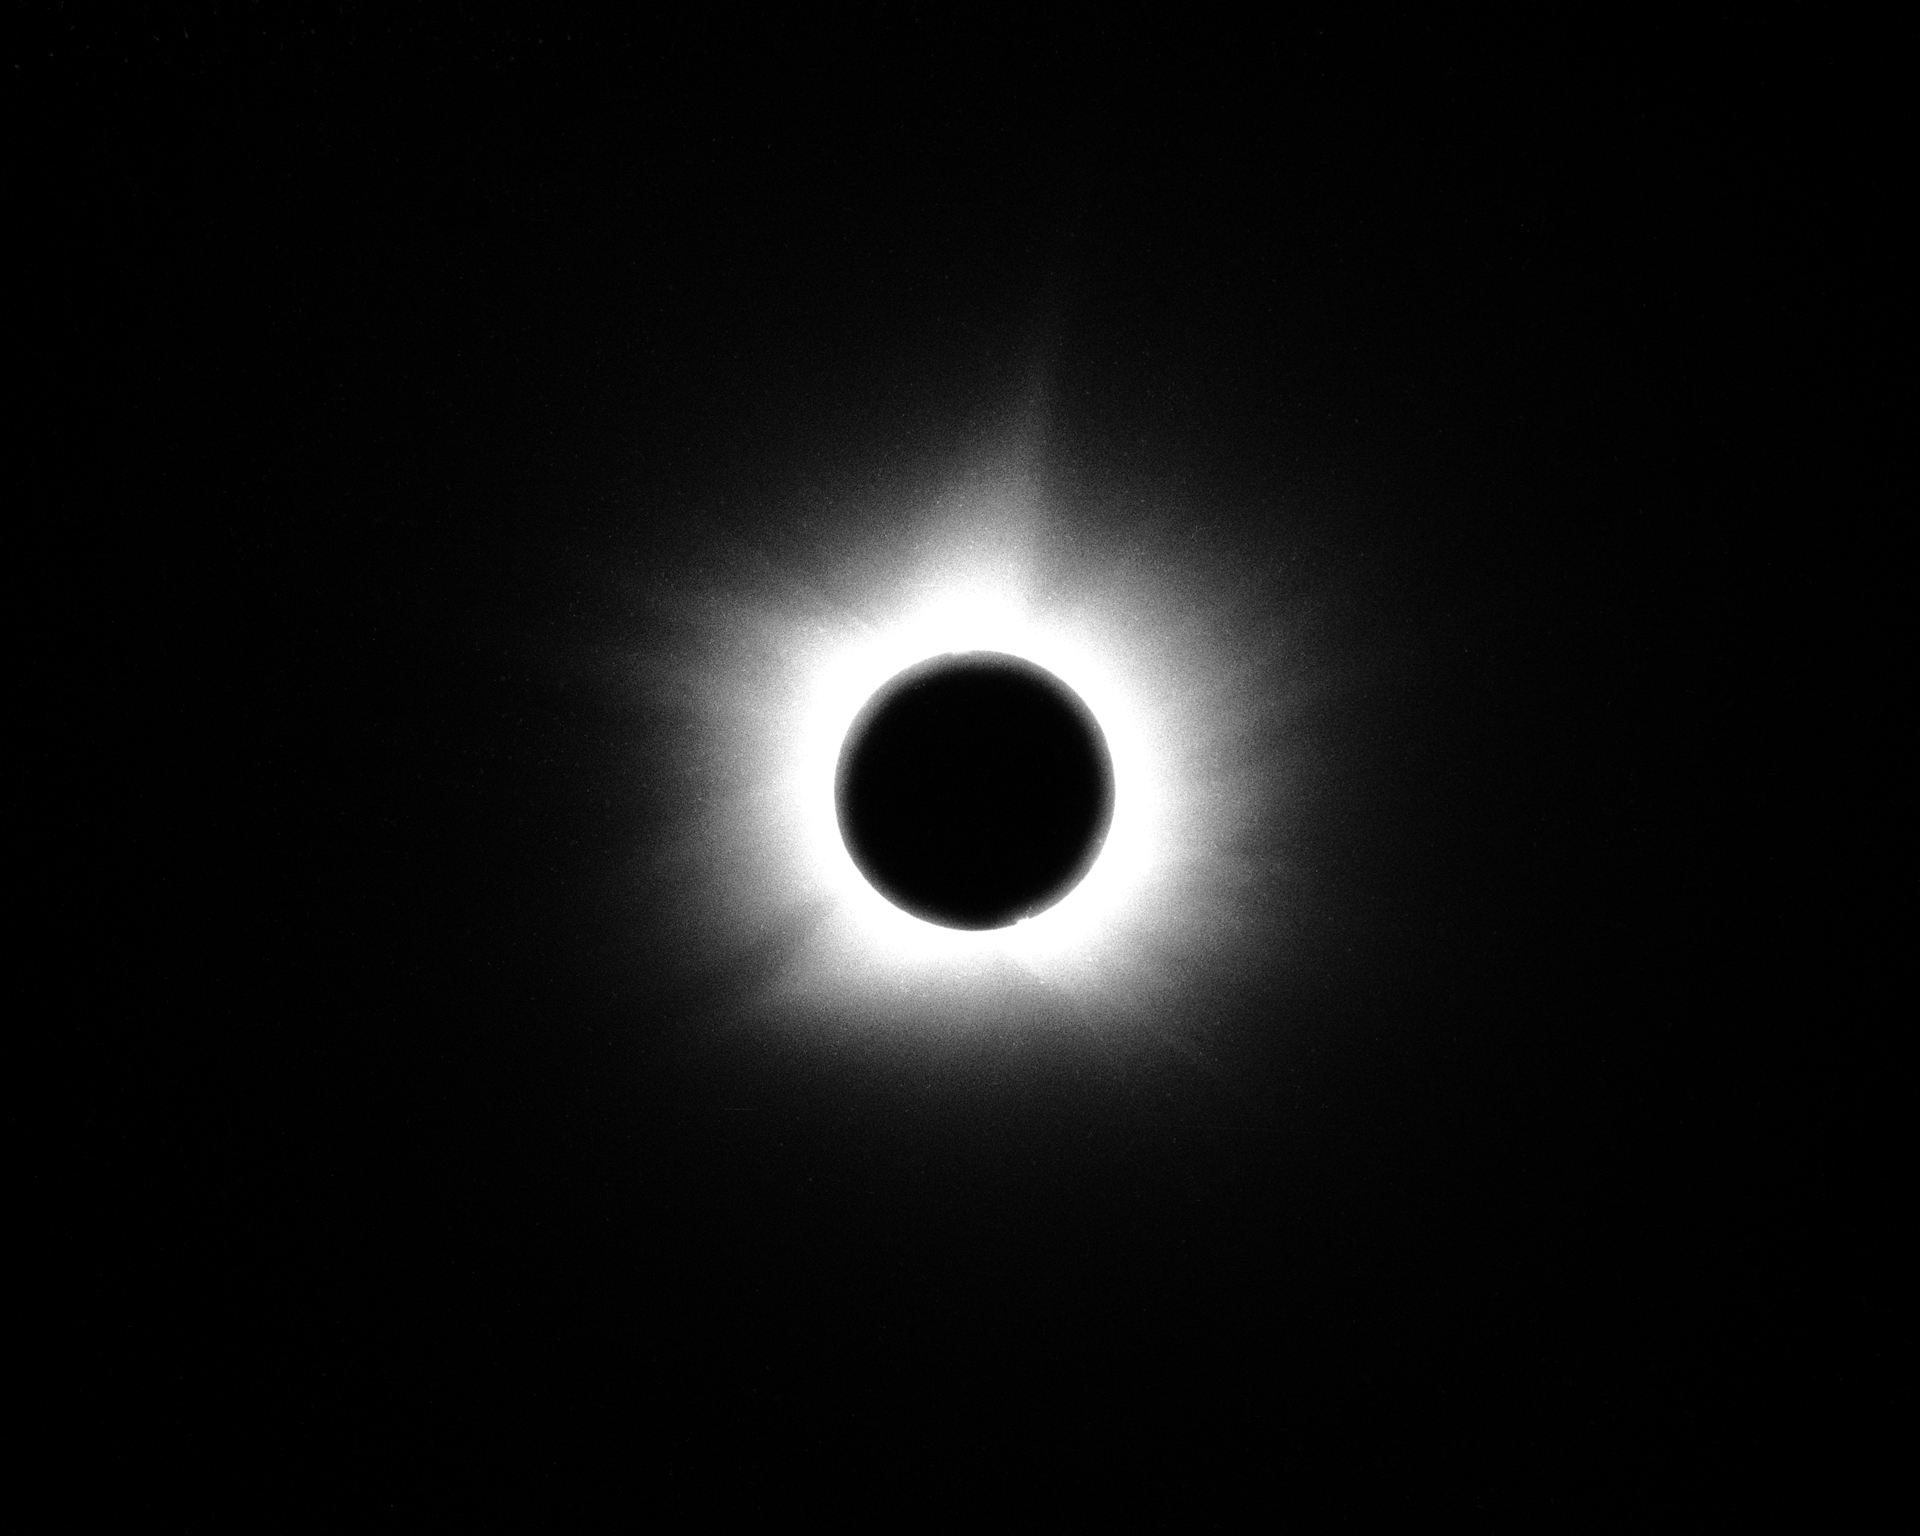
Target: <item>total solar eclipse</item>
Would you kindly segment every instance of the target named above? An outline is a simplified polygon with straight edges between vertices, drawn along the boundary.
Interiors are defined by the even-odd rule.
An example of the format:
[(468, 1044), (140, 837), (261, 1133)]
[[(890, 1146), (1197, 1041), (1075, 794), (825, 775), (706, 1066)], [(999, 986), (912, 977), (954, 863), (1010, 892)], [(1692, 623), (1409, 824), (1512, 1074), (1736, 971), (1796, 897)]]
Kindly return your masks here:
[(1140, 1032), (1141, 1038), (1214, 1015), (1212, 999), (1287, 961), (1272, 924), (1302, 881), (1287, 840), (1302, 833), (1307, 660), (1266, 573), (1181, 524), (1177, 542), (1150, 527), (1107, 528), (1118, 493), (1087, 508), (1051, 504), (1028, 467), (993, 457), (848, 502), (841, 545), (822, 556), (817, 529), (764, 533), (770, 547), (721, 539), (697, 576), (662, 568), (641, 578), (645, 626), (620, 665), (651, 718), (678, 722), (645, 737), (642, 787), (655, 796), (686, 777), (679, 807), (635, 852), (634, 877), (662, 893), (643, 926), (647, 953), (696, 974), (739, 976), (746, 1005), (770, 1027), (944, 1039), (1007, 1027)]
[(1114, 777), (1105, 737), (1091, 711), (1065, 683), (1044, 668), (1009, 654), (981, 651), (936, 656), (897, 675), (871, 698), (848, 730), (836, 767), (835, 798), (840, 831), (848, 852), (868, 882), (896, 906), (932, 924), (978, 931), (1006, 927), (1043, 912), (1066, 897), (1094, 865), (1113, 817)]

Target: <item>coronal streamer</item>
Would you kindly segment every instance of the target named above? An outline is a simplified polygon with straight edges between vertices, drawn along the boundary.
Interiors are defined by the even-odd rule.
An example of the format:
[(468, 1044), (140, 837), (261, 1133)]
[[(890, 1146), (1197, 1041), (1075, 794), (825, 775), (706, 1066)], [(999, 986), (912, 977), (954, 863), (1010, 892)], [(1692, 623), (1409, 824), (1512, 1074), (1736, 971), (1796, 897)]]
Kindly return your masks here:
[[(762, 998), (788, 1017), (923, 1030), (1044, 1016), (1106, 1027), (1189, 1012), (1209, 994), (1284, 959), (1278, 914), (1301, 877), (1286, 853), (1299, 818), (1298, 657), (1259, 573), (1195, 537), (1158, 538), (1048, 506), (1028, 479), (1001, 472), (884, 518), (849, 513), (838, 532), (790, 559), (791, 537), (740, 544), (650, 599), (667, 638), (636, 658), (639, 684), (655, 709), (682, 713), (675, 747), (685, 808), (671, 813), (646, 883), (669, 894), (679, 925), (671, 952), (698, 966), (752, 965)], [(1112, 759), (1112, 819), (1097, 858), (1064, 900), (1011, 926), (972, 930), (931, 924), (886, 900), (855, 865), (835, 814), (835, 773), (849, 728), (878, 689), (910, 667), (951, 652), (998, 652), (1025, 659), (1065, 682), (1097, 719)]]

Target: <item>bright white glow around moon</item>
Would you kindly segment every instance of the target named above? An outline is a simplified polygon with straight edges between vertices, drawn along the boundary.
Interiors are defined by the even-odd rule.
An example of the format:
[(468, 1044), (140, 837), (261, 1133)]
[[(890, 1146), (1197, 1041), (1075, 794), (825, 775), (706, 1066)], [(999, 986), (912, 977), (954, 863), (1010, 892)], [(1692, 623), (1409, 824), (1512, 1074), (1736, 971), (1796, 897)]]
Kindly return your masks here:
[[(1039, 1017), (1105, 1027), (1218, 985), (1233, 968), (1276, 963), (1275, 905), (1298, 881), (1283, 857), (1285, 825), (1296, 817), (1299, 744), (1285, 740), (1298, 684), (1280, 620), (1250, 574), (1222, 557), (1162, 541), (1115, 548), (1046, 509), (1026, 482), (1003, 475), (940, 498), (918, 515), (847, 521), (855, 542), (828, 540), (794, 568), (739, 550), (656, 598), (679, 640), (638, 662), (650, 700), (681, 711), (690, 808), (646, 882), (680, 904), (688, 944), (712, 967), (752, 954), (767, 1001), (787, 1015), (869, 1027), (932, 1030)], [(1112, 829), (1086, 877), (1052, 908), (1010, 927), (974, 932), (933, 925), (892, 905), (866, 882), (842, 842), (834, 801), (835, 767), (850, 724), (875, 691), (906, 667), (946, 652), (1010, 652), (1052, 671), (1088, 705), (1106, 736), (1116, 781)]]

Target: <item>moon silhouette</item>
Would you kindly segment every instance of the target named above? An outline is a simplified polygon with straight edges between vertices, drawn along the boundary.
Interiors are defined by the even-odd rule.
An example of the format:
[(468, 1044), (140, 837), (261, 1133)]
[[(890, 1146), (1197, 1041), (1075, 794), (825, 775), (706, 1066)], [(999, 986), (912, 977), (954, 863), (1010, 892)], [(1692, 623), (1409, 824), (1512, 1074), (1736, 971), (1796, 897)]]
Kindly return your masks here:
[(984, 651), (936, 656), (897, 675), (877, 691), (852, 723), (840, 753), (835, 786), (838, 821), (847, 850), (869, 883), (896, 906), (930, 923), (956, 929), (996, 929), (1036, 916), (1065, 898), (1093, 866), (1112, 821), (1115, 782), (1106, 740), (1097, 721), (1079, 696), (1051, 672), (1013, 655)]

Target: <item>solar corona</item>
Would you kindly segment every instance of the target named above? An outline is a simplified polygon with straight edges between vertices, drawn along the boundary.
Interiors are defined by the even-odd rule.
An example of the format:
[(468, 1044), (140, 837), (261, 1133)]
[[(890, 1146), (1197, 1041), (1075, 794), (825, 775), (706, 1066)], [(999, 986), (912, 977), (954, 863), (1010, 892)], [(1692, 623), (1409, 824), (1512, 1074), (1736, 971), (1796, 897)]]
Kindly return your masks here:
[(857, 508), (798, 556), (781, 549), (778, 519), (705, 562), (706, 579), (655, 590), (656, 640), (635, 657), (652, 700), (681, 712), (673, 753), (690, 791), (676, 799), (675, 825), (654, 846), (654, 880), (672, 882), (683, 939), (659, 941), (736, 976), (750, 955), (755, 995), (785, 1021), (926, 1033), (1037, 1018), (1108, 1031), (1197, 1009), (1205, 993), (1276, 959), (1275, 897), (1294, 882), (1281, 835), (1296, 819), (1298, 744), (1284, 741), (1299, 670), (1269, 596), (1245, 569), (1191, 537), (1179, 548), (1127, 535), (1128, 524), (1052, 508), (1018, 475), (986, 475), (900, 511)]

